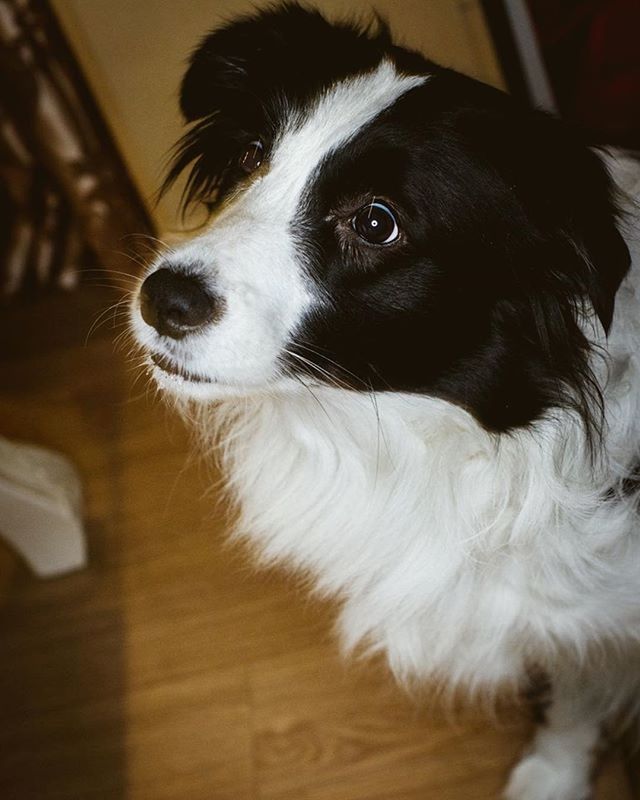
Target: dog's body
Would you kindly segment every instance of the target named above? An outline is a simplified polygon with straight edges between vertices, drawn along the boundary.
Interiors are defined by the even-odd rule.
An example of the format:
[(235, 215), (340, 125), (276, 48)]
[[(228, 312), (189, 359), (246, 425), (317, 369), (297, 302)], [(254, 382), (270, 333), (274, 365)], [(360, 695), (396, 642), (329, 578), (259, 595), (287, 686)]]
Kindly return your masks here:
[[(534, 748), (513, 773), (506, 795), (514, 800), (582, 800), (588, 792), (591, 753), (607, 718), (632, 711), (640, 684), (640, 533), (634, 477), (640, 454), (640, 258), (630, 215), (617, 223), (612, 191), (601, 161), (545, 116), (517, 108), (505, 96), (393, 46), (384, 33), (377, 37), (330, 25), (316, 15), (291, 6), (243, 21), (208, 37), (196, 53), (182, 88), (182, 110), (195, 125), (178, 154), (175, 174), (195, 160), (190, 195), (210, 194), (218, 215), (204, 232), (154, 265), (141, 289), (141, 315), (133, 309), (133, 329), (150, 354), (157, 383), (179, 399), (217, 407), (202, 419), (226, 431), (222, 452), (239, 511), (238, 533), (251, 539), (264, 559), (292, 565), (311, 577), (318, 590), (343, 600), (340, 629), (347, 650), (360, 644), (385, 653), (401, 681), (431, 680), (491, 693), (523, 682), (529, 670), (543, 671), (553, 680), (553, 701)], [(334, 73), (318, 53), (335, 57)], [(618, 231), (626, 230), (633, 263)]]

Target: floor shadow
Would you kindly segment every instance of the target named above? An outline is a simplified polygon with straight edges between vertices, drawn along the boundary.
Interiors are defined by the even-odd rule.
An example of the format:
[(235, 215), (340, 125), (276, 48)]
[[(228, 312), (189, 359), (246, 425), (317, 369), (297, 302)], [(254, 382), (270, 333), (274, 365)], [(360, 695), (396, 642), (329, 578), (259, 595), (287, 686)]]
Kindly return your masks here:
[(122, 613), (118, 603), (119, 592), (117, 569), (107, 566), (98, 552), (105, 533), (94, 524), (88, 532), (92, 547), (91, 566), (83, 572), (49, 581), (39, 581), (21, 567), (17, 572), (8, 598), (0, 611), (0, 696), (1, 700), (0, 747), (0, 796), (5, 800), (47, 800), (51, 798), (106, 798), (117, 800), (126, 796), (125, 715), (123, 706), (125, 693), (124, 635)]

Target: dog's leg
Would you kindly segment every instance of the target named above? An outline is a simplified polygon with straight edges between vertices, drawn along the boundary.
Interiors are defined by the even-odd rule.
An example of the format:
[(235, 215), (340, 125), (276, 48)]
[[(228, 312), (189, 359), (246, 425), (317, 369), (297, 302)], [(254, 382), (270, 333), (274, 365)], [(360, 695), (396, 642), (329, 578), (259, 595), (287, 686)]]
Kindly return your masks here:
[(605, 716), (593, 687), (576, 676), (576, 682), (560, 679), (552, 682), (550, 703), (544, 715), (544, 721), (538, 729), (531, 747), (516, 766), (511, 774), (504, 796), (505, 800), (588, 800), (591, 796), (591, 776), (595, 754)]

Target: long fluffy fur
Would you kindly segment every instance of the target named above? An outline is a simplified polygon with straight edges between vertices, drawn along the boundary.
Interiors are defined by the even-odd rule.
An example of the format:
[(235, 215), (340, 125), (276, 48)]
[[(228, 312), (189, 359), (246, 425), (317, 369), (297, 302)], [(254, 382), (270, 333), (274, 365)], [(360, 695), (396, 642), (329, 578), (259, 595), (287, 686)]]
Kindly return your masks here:
[(337, 595), (344, 601), (339, 626), (345, 649), (364, 644), (373, 651), (384, 651), (400, 681), (435, 680), (488, 691), (520, 681), (527, 663), (551, 670), (567, 658), (577, 664), (605, 659), (640, 636), (640, 602), (635, 581), (640, 569), (640, 541), (637, 534), (637, 493), (621, 489), (635, 467), (640, 429), (640, 326), (633, 319), (637, 273), (622, 288), (619, 315), (609, 342), (613, 358), (604, 391), (607, 416), (606, 445), (594, 464), (579, 417), (566, 410), (535, 424), (532, 428), (502, 436), (488, 433), (466, 412), (438, 399), (386, 394), (368, 395), (321, 386), (221, 405), (204, 425), (205, 438), (213, 427), (227, 429), (223, 459), (240, 512), (236, 535), (249, 538), (265, 562), (285, 562), (310, 576), (318, 592)]
[[(205, 446), (222, 432), (221, 456), (238, 512), (234, 536), (248, 540), (263, 563), (285, 563), (306, 577), (315, 592), (340, 598), (339, 632), (344, 650), (384, 653), (397, 679), (406, 684), (433, 682), (489, 697), (518, 685), (531, 668), (550, 675), (556, 689), (549, 725), (514, 772), (505, 796), (512, 800), (577, 800), (588, 793), (589, 758), (603, 720), (635, 712), (640, 694), (640, 481), (640, 251), (634, 200), (628, 198), (617, 230), (612, 187), (597, 154), (580, 145), (555, 120), (516, 106), (504, 96), (392, 45), (388, 38), (329, 24), (316, 14), (288, 4), (209, 35), (194, 56), (182, 89), (183, 112), (195, 125), (184, 141), (171, 177), (194, 162), (186, 199), (211, 191), (222, 202), (212, 226), (154, 266), (165, 271), (165, 302), (172, 271), (224, 311), (187, 335), (162, 335), (152, 315), (131, 314), (138, 340), (152, 355), (154, 376), (193, 415)], [(364, 246), (352, 222), (381, 184), (403, 210), (407, 239), (392, 248)], [(237, 173), (237, 144), (261, 135), (269, 167), (250, 179)], [(638, 167), (613, 158), (610, 168), (638, 194)], [(309, 57), (331, 46), (336, 63)]]
[[(466, 411), (434, 398), (384, 393), (359, 393), (334, 387), (292, 385), (288, 391), (224, 403), (205, 411), (199, 423), (203, 441), (211, 441), (211, 431), (224, 430), (223, 461), (240, 512), (235, 535), (249, 539), (266, 563), (287, 563), (308, 576), (319, 593), (339, 596), (343, 603), (339, 628), (345, 650), (361, 645), (386, 653), (394, 673), (403, 682), (434, 680), (489, 692), (520, 681), (528, 663), (553, 672), (559, 662), (605, 664), (640, 639), (638, 489), (628, 485), (636, 476), (640, 430), (640, 321), (637, 316), (640, 276), (637, 264), (621, 288), (606, 359), (595, 355), (594, 367), (603, 393), (606, 417), (602, 448), (594, 461), (579, 414), (559, 410), (526, 429), (504, 434), (487, 433)], [(636, 687), (625, 685), (606, 699), (615, 707), (627, 701)], [(603, 334), (594, 324), (591, 338)]]

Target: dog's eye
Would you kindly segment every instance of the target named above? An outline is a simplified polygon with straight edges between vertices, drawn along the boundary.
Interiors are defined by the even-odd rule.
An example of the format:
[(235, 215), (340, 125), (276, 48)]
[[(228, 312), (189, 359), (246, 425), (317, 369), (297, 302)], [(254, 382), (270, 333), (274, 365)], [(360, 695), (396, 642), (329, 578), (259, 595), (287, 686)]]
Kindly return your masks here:
[(264, 147), (261, 141), (255, 140), (247, 145), (241, 154), (238, 160), (238, 165), (242, 171), (249, 174), (255, 171), (262, 163), (264, 155)]
[(371, 244), (378, 245), (390, 244), (399, 238), (399, 227), (393, 211), (384, 203), (378, 201), (374, 201), (359, 210), (353, 218), (352, 223), (353, 228), (363, 240)]

